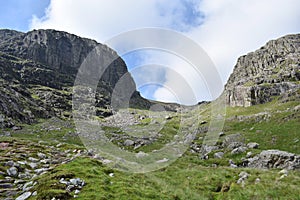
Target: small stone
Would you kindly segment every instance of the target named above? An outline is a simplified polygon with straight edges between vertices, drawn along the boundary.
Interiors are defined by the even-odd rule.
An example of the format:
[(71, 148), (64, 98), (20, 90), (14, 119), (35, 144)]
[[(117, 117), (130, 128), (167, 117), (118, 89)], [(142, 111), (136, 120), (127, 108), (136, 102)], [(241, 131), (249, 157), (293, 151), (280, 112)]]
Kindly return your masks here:
[(165, 119), (168, 120), (172, 119), (172, 116), (166, 116)]
[(50, 164), (51, 163), (51, 159), (44, 159), (40, 161), (40, 163), (45, 164)]
[(226, 134), (224, 132), (220, 132), (219, 135), (219, 137), (224, 136)]
[(37, 156), (41, 159), (45, 159), (46, 157), (47, 156), (43, 153), (39, 152), (38, 154), (37, 152)]
[(74, 179), (70, 179), (70, 183), (76, 186), (78, 186), (82, 185), (83, 181), (79, 178), (72, 178)]
[(15, 199), (18, 200), (24, 200), (28, 199), (31, 195), (31, 192), (26, 192), (24, 193)]
[(252, 152), (248, 152), (246, 155), (246, 158), (250, 158), (252, 156)]
[(289, 173), (287, 169), (284, 169), (280, 171), (279, 174), (284, 174), (288, 175), (288, 173)]
[(114, 177), (114, 173), (110, 173), (109, 175), (110, 177)]
[(32, 169), (36, 169), (38, 166), (38, 164), (36, 163), (32, 163), (34, 162), (28, 164)]
[(43, 174), (41, 173), (48, 171), (46, 170), (50, 170), (47, 168), (39, 168), (41, 169), (37, 169), (33, 171), (38, 175)]
[(259, 146), (259, 144), (254, 142), (250, 142), (252, 143), (248, 143), (247, 146), (248, 148), (253, 149), (257, 149)]
[(17, 163), (21, 165), (24, 165), (28, 162), (24, 161), (17, 161)]
[(134, 141), (130, 140), (125, 140), (123, 144), (125, 145), (123, 146), (130, 146), (134, 145)]
[(32, 196), (36, 196), (37, 195), (37, 191), (34, 191), (32, 194)]
[(39, 162), (39, 160), (35, 158), (31, 157), (29, 157), (28, 160), (35, 163)]
[(33, 185), (33, 181), (29, 181), (31, 182), (27, 182), (26, 185), (25, 183), (22, 189), (23, 191), (27, 191), (31, 189)]
[(142, 158), (148, 156), (148, 154), (144, 152), (141, 151), (137, 153), (136, 156), (138, 158)]
[(8, 175), (13, 177), (17, 177), (18, 175), (18, 169), (16, 167), (12, 167), (8, 169), (7, 172)]
[(104, 164), (108, 164), (114, 162), (111, 160), (105, 159), (101, 162)]
[(67, 181), (63, 179), (65, 178), (61, 178), (59, 182), (63, 184), (67, 185), (71, 184)]
[(12, 130), (17, 131), (17, 130), (21, 130), (23, 128), (16, 126), (12, 127)]
[(214, 158), (218, 158), (219, 159), (223, 158), (224, 154), (223, 152), (218, 152), (214, 154)]
[(76, 189), (74, 193), (76, 195), (80, 193), (80, 192), (81, 191)]
[(250, 175), (246, 172), (242, 171), (239, 175), (240, 178), (247, 179), (249, 176)]
[(74, 190), (72, 189), (75, 189), (75, 185), (68, 185), (66, 189), (66, 190), (70, 192)]
[(26, 183), (26, 181), (21, 179), (17, 180), (16, 181), (15, 179), (14, 184), (21, 184)]
[(166, 158), (164, 158), (161, 160), (156, 161), (156, 163), (161, 163), (168, 162), (170, 160)]
[(237, 168), (237, 165), (233, 164), (230, 164), (230, 167), (233, 168)]
[(240, 147), (233, 149), (231, 152), (231, 154), (238, 154), (243, 153), (248, 149), (245, 147)]
[(255, 184), (261, 183), (260, 182), (260, 178), (256, 178), (255, 180)]
[(8, 166), (13, 167), (15, 163), (13, 162), (15, 161), (7, 161), (5, 165)]
[(287, 174), (283, 174), (279, 179), (283, 179), (283, 178), (287, 177)]

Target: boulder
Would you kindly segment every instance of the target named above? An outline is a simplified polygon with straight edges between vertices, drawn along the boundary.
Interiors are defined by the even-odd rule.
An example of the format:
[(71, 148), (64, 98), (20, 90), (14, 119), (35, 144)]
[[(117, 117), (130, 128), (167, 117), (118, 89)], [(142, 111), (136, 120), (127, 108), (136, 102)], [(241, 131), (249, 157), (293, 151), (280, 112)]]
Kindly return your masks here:
[(267, 169), (271, 168), (288, 169), (300, 169), (300, 156), (295, 154), (283, 151), (277, 150), (264, 150), (259, 154), (253, 157), (248, 159), (248, 167), (253, 168), (258, 168)]

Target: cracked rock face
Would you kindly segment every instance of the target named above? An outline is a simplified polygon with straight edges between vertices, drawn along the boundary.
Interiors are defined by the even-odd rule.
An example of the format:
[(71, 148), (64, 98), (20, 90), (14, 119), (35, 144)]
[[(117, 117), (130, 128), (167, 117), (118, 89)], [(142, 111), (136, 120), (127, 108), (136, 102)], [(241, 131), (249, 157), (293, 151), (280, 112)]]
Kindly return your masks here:
[(271, 101), (272, 97), (295, 92), (296, 90), (296, 95), (300, 87), (299, 83), (300, 77), (300, 34), (296, 34), (294, 35), (288, 35), (278, 39), (269, 41), (266, 45), (257, 50), (239, 58), (233, 72), (230, 77), (225, 87), (224, 93), (226, 98), (227, 105), (232, 106), (242, 106), (246, 107), (252, 105), (265, 103)]
[[(64, 32), (52, 30), (35, 30), (25, 33), (4, 29), (0, 29), (0, 115), (0, 128), (13, 127), (15, 123), (21, 122), (29, 124), (35, 122), (37, 118), (62, 117), (71, 117), (70, 112), (72, 108), (72, 89), (75, 79), (80, 67), (87, 57), (92, 52), (96, 52), (95, 56), (100, 62), (93, 63), (99, 71), (103, 70), (101, 77), (97, 77), (98, 86), (96, 96), (92, 97), (96, 99), (97, 116), (102, 116), (111, 115), (110, 107), (111, 101), (111, 97), (117, 83), (126, 75), (127, 84), (125, 88), (133, 92), (130, 101), (130, 105), (143, 108), (147, 108), (151, 105), (146, 99), (142, 98), (136, 90), (136, 86), (131, 76), (128, 72), (125, 62), (118, 56), (116, 52), (104, 44), (100, 44), (93, 40), (79, 37), (75, 35)], [(87, 73), (94, 75), (93, 71)], [(97, 47), (97, 51), (93, 50)]]

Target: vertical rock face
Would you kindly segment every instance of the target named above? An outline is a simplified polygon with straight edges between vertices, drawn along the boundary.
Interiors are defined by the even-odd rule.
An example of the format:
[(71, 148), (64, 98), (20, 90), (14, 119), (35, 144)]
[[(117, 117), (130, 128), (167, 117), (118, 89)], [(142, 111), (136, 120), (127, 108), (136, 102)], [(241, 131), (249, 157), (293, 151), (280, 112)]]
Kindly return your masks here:
[[(64, 32), (52, 30), (35, 30), (25, 33), (5, 29), (0, 31), (0, 97), (0, 127), (4, 127), (13, 126), (15, 120), (27, 123), (34, 122), (35, 118), (43, 117), (60, 116), (67, 112), (71, 111), (72, 105), (72, 88), (79, 69), (93, 50), (97, 47), (96, 56), (100, 62), (95, 66), (104, 72), (99, 78), (96, 97), (96, 107), (100, 109), (98, 115), (109, 115), (110, 101), (114, 88), (120, 79), (126, 74), (127, 80), (127, 85), (133, 92), (130, 101), (133, 106), (145, 108), (149, 107), (149, 103), (146, 99), (142, 98), (136, 90), (136, 86), (131, 76), (128, 72), (125, 62), (119, 57), (115, 51), (105, 45), (100, 44), (95, 41)], [(109, 66), (103, 66), (105, 62)], [(70, 113), (66, 114), (70, 117)]]
[(67, 74), (74, 78), (80, 66), (89, 53), (97, 46), (101, 48), (99, 55), (103, 59), (111, 58), (112, 56), (117, 58), (107, 70), (103, 77), (103, 80), (113, 86), (114, 86), (121, 76), (127, 73), (127, 67), (123, 60), (117, 56), (116, 52), (105, 45), (100, 44), (93, 40), (82, 38), (75, 35), (64, 32), (52, 30), (36, 30), (25, 33), (21, 33), (9, 30), (2, 30), (0, 33), (0, 50), (4, 53), (24, 59), (33, 61), (44, 66), (41, 68), (44, 68)]
[(226, 101), (229, 106), (248, 106), (265, 103), (271, 101), (272, 97), (295, 92), (297, 94), (300, 87), (299, 83), (300, 77), (300, 34), (293, 35), (288, 35), (276, 40), (269, 41), (266, 45), (255, 51), (239, 58), (233, 72), (230, 77), (225, 87), (224, 93), (226, 97)]

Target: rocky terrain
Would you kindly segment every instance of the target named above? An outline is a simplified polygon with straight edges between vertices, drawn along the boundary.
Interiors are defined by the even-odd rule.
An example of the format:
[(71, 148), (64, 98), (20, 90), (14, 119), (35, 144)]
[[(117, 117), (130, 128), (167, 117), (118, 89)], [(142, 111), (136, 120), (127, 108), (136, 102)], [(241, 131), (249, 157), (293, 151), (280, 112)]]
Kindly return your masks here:
[(230, 77), (225, 87), (226, 103), (231, 106), (248, 106), (265, 103), (271, 101), (273, 97), (285, 94), (289, 95), (293, 94), (299, 98), (299, 94), (295, 91), (299, 90), (300, 72), (300, 37), (299, 33), (294, 35), (288, 35), (278, 39), (270, 41), (264, 46), (257, 50), (239, 58), (233, 72)]
[[(16, 122), (31, 123), (40, 118), (48, 118), (52, 116), (63, 117), (69, 118), (72, 105), (72, 88), (79, 68), (84, 60), (97, 45), (103, 62), (113, 61), (107, 68), (99, 81), (96, 98), (96, 107), (99, 108), (97, 112), (99, 116), (106, 116), (111, 115), (110, 100), (113, 89), (118, 80), (128, 71), (125, 62), (112, 49), (93, 40), (82, 38), (65, 32), (61, 32), (53, 30), (35, 30), (25, 33), (9, 30), (0, 30), (0, 78), (1, 84), (0, 113), (0, 128), (13, 127)], [(143, 108), (149, 107), (149, 102), (141, 97), (135, 89), (135, 85), (133, 79), (129, 76), (129, 81), (131, 86), (135, 92), (132, 96), (132, 106)]]
[[(238, 59), (236, 66), (225, 87), (224, 94), (228, 105), (223, 130), (217, 133), (218, 140), (214, 145), (208, 144), (205, 139), (211, 127), (213, 102), (206, 102), (190, 107), (146, 100), (136, 91), (133, 79), (129, 77), (130, 84), (134, 92), (130, 100), (131, 108), (113, 110), (110, 101), (115, 84), (128, 71), (124, 61), (110, 48), (95, 41), (70, 34), (53, 30), (36, 30), (26, 33), (0, 29), (0, 199), (76, 199), (269, 199), (299, 199), (298, 189), (300, 185), (300, 139), (299, 134), (300, 104), (300, 34), (288, 35), (269, 42), (263, 47)], [(168, 166), (152, 172), (131, 174), (111, 168), (115, 162), (103, 154), (87, 148), (82, 139), (80, 129), (76, 128), (73, 118), (72, 108), (73, 88), (75, 77), (82, 62), (95, 46), (99, 46), (98, 52), (103, 61), (115, 58), (100, 80), (95, 97), (96, 116), (93, 120), (99, 124), (107, 140), (119, 149), (136, 154), (137, 158), (146, 157), (164, 147), (179, 144), (187, 144), (185, 151), (178, 151), (179, 158)], [(156, 163), (166, 163), (170, 160), (165, 157)], [(93, 134), (91, 140), (97, 140), (97, 135)], [(87, 97), (94, 93), (86, 93)], [(118, 103), (122, 104), (122, 96)]]

